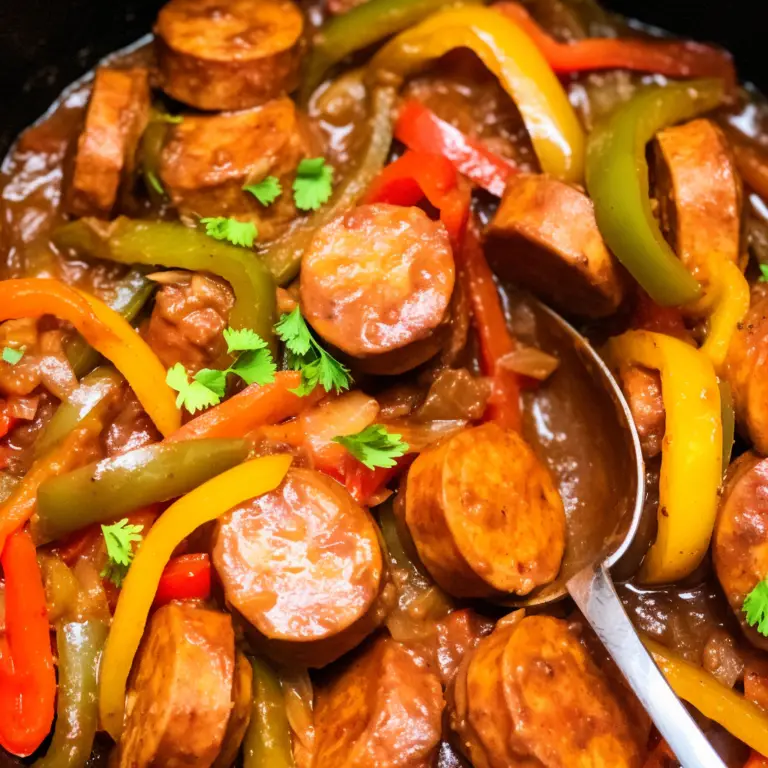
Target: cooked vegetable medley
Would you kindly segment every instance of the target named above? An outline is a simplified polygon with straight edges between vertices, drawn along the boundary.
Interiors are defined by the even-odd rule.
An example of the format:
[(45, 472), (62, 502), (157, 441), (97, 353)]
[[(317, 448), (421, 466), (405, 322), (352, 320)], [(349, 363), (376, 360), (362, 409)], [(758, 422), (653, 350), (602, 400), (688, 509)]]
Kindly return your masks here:
[(110, 56), (17, 140), (0, 172), (0, 765), (225, 768), (659, 768), (680, 764), (563, 586), (608, 524), (624, 519), (629, 469), (616, 448), (633, 430), (613, 425), (598, 383), (552, 311), (566, 318), (594, 346), (619, 384), (635, 426), (647, 480), (644, 517), (616, 581), (624, 607), (652, 657), (730, 768), (768, 765), (768, 101), (739, 82), (729, 54), (713, 45), (658, 36), (585, 0), (170, 0), (158, 12), (152, 43)]

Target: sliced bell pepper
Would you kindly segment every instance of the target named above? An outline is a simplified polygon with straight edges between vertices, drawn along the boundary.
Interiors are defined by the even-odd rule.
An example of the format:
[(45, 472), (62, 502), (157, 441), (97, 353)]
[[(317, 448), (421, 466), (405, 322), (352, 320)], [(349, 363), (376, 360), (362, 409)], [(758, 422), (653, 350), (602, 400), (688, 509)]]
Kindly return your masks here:
[(4, 549), (8, 537), (27, 522), (34, 513), (36, 506), (38, 489), (45, 480), (68, 471), (82, 463), (81, 455), (84, 447), (99, 435), (103, 427), (104, 413), (103, 408), (97, 407), (55, 448), (49, 453), (34, 461), (27, 473), (0, 508), (0, 554)]
[(32, 530), (37, 543), (46, 543), (92, 524), (120, 518), (146, 506), (180, 497), (208, 480), (242, 462), (247, 458), (250, 446), (244, 439), (229, 439), (192, 440), (149, 445), (87, 465), (44, 481), (37, 490), (37, 509)]
[(99, 300), (53, 279), (30, 278), (0, 281), (0, 320), (40, 317), (49, 313), (73, 324), (90, 345), (112, 362), (125, 377), (143, 407), (162, 434), (168, 435), (180, 426), (180, 412), (175, 404), (176, 394), (165, 382), (166, 372), (156, 355), (124, 318)]
[(404, 103), (400, 110), (395, 126), (395, 137), (413, 151), (435, 153), (448, 159), (458, 171), (480, 187), (499, 197), (503, 194), (508, 178), (517, 171), (512, 162), (491, 151), (480, 141), (467, 136), (448, 122), (442, 120), (418, 101), (411, 99)]
[(56, 630), (59, 674), (58, 689), (57, 716), (52, 741), (44, 757), (34, 763), (34, 768), (81, 768), (86, 765), (91, 753), (98, 724), (97, 679), (100, 657), (109, 631), (107, 623), (95, 620), (60, 624)]
[(211, 567), (210, 558), (207, 553), (194, 553), (173, 558), (164, 569), (160, 579), (154, 599), (153, 607), (158, 607), (173, 600), (196, 599), (205, 599), (210, 596), (211, 584)]
[(19, 419), (11, 415), (9, 411), (7, 400), (2, 400), (0, 403), (0, 437), (3, 437), (9, 433), (18, 422)]
[(0, 637), (0, 746), (16, 756), (25, 757), (33, 753), (47, 736), (53, 720), (56, 683), (43, 583), (34, 545), (27, 531), (18, 530), (10, 537), (0, 559), (5, 576), (5, 635)]
[(753, 750), (747, 762), (745, 763), (744, 768), (768, 768), (768, 758), (764, 756)]
[(675, 306), (692, 303), (699, 298), (701, 291), (699, 284), (676, 256), (664, 238), (653, 215), (650, 202), (646, 145), (660, 129), (687, 120), (718, 106), (723, 96), (723, 83), (716, 80), (699, 80), (660, 86), (650, 86), (640, 91), (631, 99), (617, 108), (608, 118), (597, 125), (590, 135), (587, 149), (586, 180), (587, 188), (594, 203), (598, 227), (608, 246), (640, 285), (656, 303), (666, 306)]
[(291, 463), (291, 456), (274, 455), (254, 459), (238, 466), (208, 481), (177, 501), (165, 511), (149, 531), (140, 545), (123, 584), (102, 660), (99, 697), (100, 716), (103, 727), (117, 741), (122, 731), (127, 680), (162, 573), (176, 547), (197, 528), (247, 500), (273, 490), (283, 479)]
[(404, 206), (414, 205), (425, 198), (437, 209), (455, 248), (461, 240), (469, 212), (470, 198), (468, 190), (459, 185), (456, 170), (448, 159), (440, 155), (426, 152), (414, 152), (409, 150), (402, 157), (385, 167), (371, 185), (365, 197), (367, 203), (388, 203)]
[(486, 260), (474, 225), (470, 225), (467, 230), (463, 245), (457, 252), (457, 263), (461, 279), (465, 281), (472, 309), (473, 320), (480, 342), (481, 362), (483, 373), (492, 379), (492, 392), (488, 402), (485, 416), (506, 428), (520, 431), (522, 427), (520, 400), (521, 378), (501, 364), (502, 359), (516, 348), (516, 342), (508, 328), (505, 315), (491, 269)]
[(392, 114), (397, 94), (392, 86), (375, 87), (372, 95), (369, 121), (370, 131), (367, 143), (354, 170), (335, 190), (330, 202), (310, 215), (300, 220), (281, 237), (271, 243), (260, 256), (278, 284), (285, 285), (298, 274), (303, 254), (319, 227), (355, 206), (363, 196), (371, 182), (384, 166), (392, 144)]
[(258, 258), (248, 250), (215, 240), (201, 232), (178, 223), (166, 222), (135, 221), (122, 217), (108, 223), (86, 218), (69, 223), (54, 231), (52, 239), (60, 249), (73, 251), (82, 256), (133, 265), (138, 264), (210, 272), (223, 278), (231, 285), (236, 298), (229, 321), (234, 328), (252, 328), (264, 339), (274, 345), (273, 325), (275, 321), (275, 288), (273, 280)]
[(565, 42), (561, 42), (552, 37), (536, 23), (524, 7), (516, 2), (501, 2), (493, 6), (517, 24), (533, 41), (556, 73), (562, 75), (579, 72), (609, 69), (623, 69), (664, 75), (673, 78), (690, 78), (717, 77), (723, 79), (730, 88), (735, 82), (735, 71), (732, 59), (726, 51), (696, 42), (682, 41), (606, 38), (594, 38)]
[(686, 661), (653, 639), (643, 635), (643, 642), (672, 688), (679, 697), (692, 705), (706, 717), (716, 722), (737, 738), (761, 754), (768, 754), (768, 713), (716, 679), (702, 668)]
[(721, 481), (723, 448), (720, 396), (715, 371), (706, 355), (684, 342), (666, 335), (645, 331), (630, 331), (609, 341), (606, 348), (608, 360), (617, 367), (636, 365), (658, 370), (661, 375), (662, 396), (666, 412), (666, 426), (662, 449), (657, 536), (642, 565), (638, 577), (642, 583), (657, 584), (678, 581), (693, 572), (707, 552), (714, 524)]
[(565, 181), (581, 182), (583, 174), (584, 148), (584, 132), (561, 84), (534, 43), (516, 24), (497, 11), (489, 8), (469, 7), (441, 11), (394, 38), (377, 53), (369, 64), (369, 73), (373, 80), (383, 82), (382, 78), (396, 78), (401, 81), (429, 64), (454, 48), (470, 48), (499, 80), (502, 86), (515, 102), (521, 114), (543, 171)]

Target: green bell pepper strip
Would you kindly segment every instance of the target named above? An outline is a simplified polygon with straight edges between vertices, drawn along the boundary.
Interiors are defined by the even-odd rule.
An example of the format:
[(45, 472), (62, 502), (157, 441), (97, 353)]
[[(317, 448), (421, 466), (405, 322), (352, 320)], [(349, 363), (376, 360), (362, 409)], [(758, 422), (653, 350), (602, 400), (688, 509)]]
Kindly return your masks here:
[(278, 284), (283, 285), (289, 282), (298, 274), (303, 254), (315, 233), (316, 229), (356, 205), (385, 164), (393, 138), (392, 112), (396, 99), (395, 88), (381, 87), (373, 91), (369, 140), (356, 168), (341, 186), (337, 188), (330, 203), (304, 219), (300, 219), (285, 235), (272, 243), (261, 255), (263, 262), (271, 272)]
[(102, 460), (45, 481), (38, 488), (36, 513), (32, 520), (32, 529), (36, 544), (46, 543), (92, 524), (114, 519), (151, 504), (177, 498), (245, 460), (249, 451), (249, 444), (246, 440), (214, 438), (148, 445), (113, 458)]
[(52, 740), (47, 753), (33, 764), (34, 768), (84, 768), (90, 756), (98, 723), (98, 671), (100, 658), (108, 633), (108, 625), (103, 621), (92, 620), (84, 622), (63, 623), (56, 630), (59, 665), (57, 715)]
[(586, 167), (586, 186), (594, 204), (598, 227), (609, 248), (655, 302), (664, 306), (677, 306), (691, 303), (699, 297), (702, 288), (674, 253), (664, 238), (653, 216), (649, 194), (648, 166), (645, 155), (646, 145), (656, 133), (664, 128), (695, 117), (718, 106), (723, 96), (723, 83), (718, 80), (695, 80), (663, 86), (649, 86), (621, 105), (595, 127), (588, 140)]
[(100, 366), (84, 377), (67, 402), (61, 403), (35, 443), (34, 457), (39, 458), (60, 443), (63, 438), (79, 425), (98, 403), (117, 391), (124, 381), (123, 377), (114, 369), (108, 366)]
[[(105, 303), (131, 323), (146, 304), (156, 287), (154, 283), (146, 278), (141, 270), (132, 269), (127, 275), (116, 283), (114, 297)], [(78, 334), (65, 340), (65, 352), (78, 379), (96, 367), (100, 359), (100, 355)]]
[(300, 101), (305, 104), (331, 68), (349, 55), (410, 27), (446, 5), (457, 4), (454, 0), (370, 0), (344, 13), (333, 17), (322, 26), (315, 36), (303, 79)]
[(274, 282), (267, 270), (252, 251), (215, 240), (202, 232), (177, 223), (165, 222), (136, 221), (121, 217), (110, 223), (85, 218), (65, 225), (54, 231), (52, 238), (57, 247), (90, 258), (98, 258), (125, 264), (140, 264), (213, 273), (225, 279), (234, 290), (236, 301), (231, 313), (230, 322), (231, 327), (252, 329), (275, 348), (273, 326), (276, 319), (276, 294)]
[(294, 768), (291, 731), (285, 707), (285, 701), (278, 676), (270, 666), (262, 660), (254, 658), (252, 662), (253, 674), (253, 704), (250, 722), (244, 739), (243, 754), (243, 768)]

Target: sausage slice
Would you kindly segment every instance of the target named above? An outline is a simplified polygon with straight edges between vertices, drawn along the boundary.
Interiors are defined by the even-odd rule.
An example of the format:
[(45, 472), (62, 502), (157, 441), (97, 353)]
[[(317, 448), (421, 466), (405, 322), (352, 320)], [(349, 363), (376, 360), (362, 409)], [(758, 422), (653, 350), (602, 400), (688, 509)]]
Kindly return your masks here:
[(622, 368), (619, 372), (621, 384), (637, 430), (643, 454), (646, 458), (653, 458), (661, 452), (666, 422), (666, 414), (662, 394), (660, 373), (654, 370), (633, 365)]
[(503, 768), (514, 765), (558, 767), (575, 766), (610, 766), (614, 768), (638, 768), (642, 763), (642, 754), (629, 717), (585, 647), (570, 630), (566, 621), (541, 615), (502, 621), (491, 635), (481, 640), (473, 654), (464, 661), (456, 679), (451, 724), (461, 737), (462, 745), (476, 767)]
[(171, 603), (155, 611), (142, 645), (127, 699), (127, 716), (120, 744), (119, 761), (120, 768), (141, 768), (145, 766), (180, 765), (196, 768), (210, 768), (221, 747), (230, 715), (235, 659), (234, 634), (230, 615), (187, 604)]
[[(290, 191), (293, 174), (300, 160), (310, 148), (308, 137), (299, 125), (296, 108), (290, 99), (279, 98), (261, 107), (241, 112), (209, 116), (188, 116), (179, 124), (170, 128), (168, 141), (162, 151), (159, 171), (161, 180), (174, 205), (183, 213), (199, 216), (233, 216), (242, 220), (252, 220), (257, 226), (260, 240), (271, 239), (295, 216), (296, 211)], [(255, 197), (243, 190), (243, 186), (261, 181), (268, 176), (276, 176), (285, 192), (266, 208)]]
[(318, 689), (315, 707), (316, 751), (313, 768), (427, 768), (433, 765), (440, 739), (442, 711), (444, 704), (439, 678), (425, 666), (418, 665), (403, 646), (390, 638), (380, 638), (331, 683)]
[(454, 288), (455, 274), (453, 256), (447, 233), (442, 223), (430, 220), (419, 208), (369, 203), (336, 218), (318, 230), (304, 256), (300, 276), (300, 294), (303, 314), (319, 334), (331, 344), (351, 356), (364, 358), (384, 354), (429, 338), (444, 321)]
[(149, 119), (150, 93), (147, 69), (136, 68), (123, 70), (105, 69), (97, 70), (82, 132), (79, 137), (68, 203), (69, 212), (78, 216), (94, 215), (104, 218), (109, 216), (115, 204), (121, 180), (133, 170), (139, 141)]
[(741, 251), (741, 236), (742, 186), (728, 142), (722, 130), (708, 119), (698, 119), (693, 121), (666, 129), (657, 134), (654, 146), (656, 190), (662, 227), (674, 251), (699, 280), (705, 280), (707, 271), (706, 259), (713, 253), (718, 253), (735, 263), (739, 262)]
[(298, 72), (302, 49), (303, 17), (297, 6), (288, 0), (185, 0), (171, 0), (159, 13), (155, 27), (157, 55), (163, 90), (175, 99), (203, 110), (233, 110), (250, 108), (293, 90), (298, 83)]
[(211, 768), (229, 768), (234, 765), (250, 721), (253, 702), (253, 668), (247, 657), (242, 652), (237, 652), (234, 671), (233, 684), (231, 695), (232, 707), (225, 733), (221, 750)]
[(745, 597), (768, 573), (768, 459), (762, 459), (750, 452), (741, 456), (729, 469), (719, 507), (714, 530), (712, 547), (715, 570), (723, 590), (747, 637), (754, 643), (768, 650), (768, 640), (747, 626), (742, 608)]
[(493, 423), (465, 430), (421, 453), (411, 466), (407, 479), (405, 518), (419, 555), (428, 571), (443, 589), (457, 597), (484, 597), (500, 592), (523, 595), (557, 577), (564, 551), (565, 519), (563, 504), (547, 470), (521, 437)]
[(622, 269), (607, 248), (597, 228), (592, 202), (583, 192), (560, 181), (542, 175), (520, 174), (511, 178), (487, 233), (486, 252), (491, 268), (504, 278), (521, 284), (563, 312), (589, 317), (602, 317), (614, 313), (622, 302), (625, 292), (625, 278)]
[(367, 511), (357, 505), (342, 486), (320, 472), (293, 468), (277, 489), (230, 511), (219, 520), (213, 555), (213, 560), (228, 600), (264, 637), (290, 644), (306, 644), (334, 638), (364, 618), (378, 595), (382, 572), (382, 556), (375, 526)]

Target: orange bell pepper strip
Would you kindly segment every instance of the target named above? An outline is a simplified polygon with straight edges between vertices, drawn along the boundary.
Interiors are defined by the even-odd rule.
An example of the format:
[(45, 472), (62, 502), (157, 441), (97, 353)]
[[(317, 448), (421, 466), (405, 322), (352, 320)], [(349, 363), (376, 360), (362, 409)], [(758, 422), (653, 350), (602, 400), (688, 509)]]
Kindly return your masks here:
[(53, 721), (56, 684), (43, 582), (36, 556), (36, 550), (29, 533), (19, 530), (10, 537), (0, 559), (6, 579), (5, 595), (6, 633), (0, 639), (0, 745), (15, 756), (26, 757), (33, 753), (48, 735)]
[(180, 426), (180, 412), (175, 404), (176, 394), (165, 382), (166, 372), (156, 355), (126, 320), (98, 299), (70, 287), (55, 279), (28, 278), (0, 281), (0, 320), (39, 317), (50, 314), (71, 323), (94, 348), (112, 362), (125, 377), (144, 409), (163, 435), (168, 435)]
[(198, 527), (217, 518), (233, 507), (275, 489), (282, 481), (291, 463), (291, 456), (273, 455), (251, 460), (237, 466), (206, 482), (177, 501), (163, 513), (144, 538), (129, 569), (121, 590), (101, 664), (99, 699), (100, 716), (103, 727), (117, 742), (122, 732), (127, 681), (162, 574), (176, 547)]
[(555, 73), (562, 74), (609, 69), (623, 69), (661, 74), (673, 78), (717, 77), (725, 80), (729, 87), (736, 83), (734, 63), (727, 52), (707, 45), (689, 41), (595, 38), (566, 42), (561, 42), (553, 38), (534, 21), (524, 7), (514, 2), (502, 2), (493, 6), (515, 23), (530, 37)]

